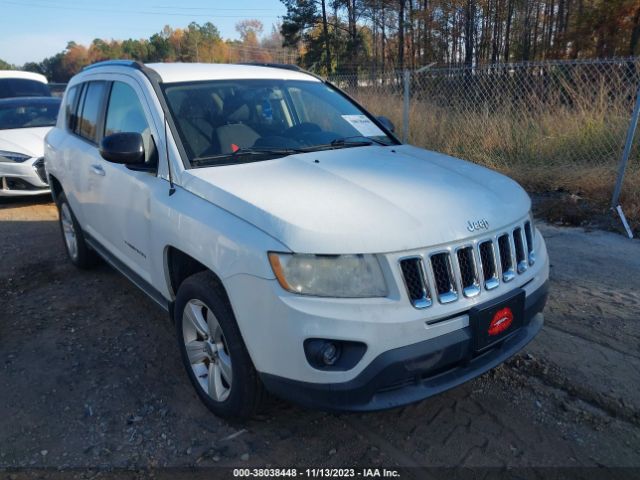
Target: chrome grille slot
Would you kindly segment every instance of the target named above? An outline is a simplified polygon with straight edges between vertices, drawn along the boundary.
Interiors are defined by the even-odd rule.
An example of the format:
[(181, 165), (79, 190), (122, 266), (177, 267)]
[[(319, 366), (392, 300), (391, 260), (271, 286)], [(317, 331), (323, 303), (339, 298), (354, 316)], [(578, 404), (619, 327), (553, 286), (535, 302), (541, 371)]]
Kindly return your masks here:
[(528, 267), (528, 263), (526, 259), (525, 252), (525, 248), (523, 242), (523, 235), (522, 228), (518, 227), (513, 231), (513, 235), (515, 251), (517, 270), (518, 274), (524, 273)]
[(480, 293), (478, 274), (475, 261), (475, 257), (473, 247), (469, 246), (458, 249), (456, 253), (460, 275), (462, 291), (465, 297), (474, 297)]
[(495, 289), (499, 285), (499, 281), (495, 256), (493, 242), (489, 240), (479, 244), (479, 248), (484, 285), (487, 290)]
[(432, 300), (429, 291), (423, 264), (421, 257), (413, 257), (400, 260), (400, 266), (408, 295), (413, 306), (417, 308), (426, 308), (432, 305)]
[(502, 275), (503, 281), (508, 282), (512, 280), (515, 276), (515, 274), (509, 236), (508, 234), (504, 234), (498, 237), (498, 242), (500, 261), (501, 266), (502, 270)]
[(458, 296), (449, 253), (443, 252), (431, 256), (431, 264), (436, 285), (435, 286), (438, 296), (439, 301), (442, 303), (450, 303), (457, 300)]
[(524, 230), (526, 239), (528, 259), (529, 265), (533, 265), (535, 262), (535, 254), (534, 249), (533, 238), (532, 225), (530, 221), (526, 221), (524, 225)]

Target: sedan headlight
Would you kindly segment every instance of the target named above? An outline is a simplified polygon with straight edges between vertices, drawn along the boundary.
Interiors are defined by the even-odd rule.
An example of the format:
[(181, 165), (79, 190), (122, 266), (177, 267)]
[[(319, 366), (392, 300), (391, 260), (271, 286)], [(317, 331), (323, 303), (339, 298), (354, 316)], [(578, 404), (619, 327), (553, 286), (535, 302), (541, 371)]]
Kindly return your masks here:
[(270, 252), (269, 259), (271, 266), (278, 281), (283, 288), (291, 292), (305, 295), (342, 298), (383, 297), (387, 295), (387, 290), (383, 274), (377, 258), (373, 255), (323, 255), (278, 253)]
[(30, 158), (32, 158), (28, 155), (22, 154), (20, 153), (0, 150), (0, 162), (16, 162), (21, 163)]

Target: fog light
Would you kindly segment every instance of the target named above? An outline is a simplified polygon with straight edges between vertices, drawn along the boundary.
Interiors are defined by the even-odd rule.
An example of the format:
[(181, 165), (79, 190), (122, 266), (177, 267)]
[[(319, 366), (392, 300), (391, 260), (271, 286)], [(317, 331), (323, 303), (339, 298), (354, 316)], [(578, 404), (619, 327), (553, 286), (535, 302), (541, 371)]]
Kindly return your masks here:
[(321, 350), (320, 355), (321, 353), (321, 360), (324, 365), (331, 366), (335, 364), (339, 357), (339, 352), (337, 346), (332, 342), (327, 342)]
[(366, 351), (367, 347), (364, 343), (360, 342), (342, 340), (315, 338), (311, 338), (304, 341), (304, 350), (306, 358), (310, 365), (314, 368), (322, 370), (330, 370), (345, 371), (354, 367), (361, 359)]

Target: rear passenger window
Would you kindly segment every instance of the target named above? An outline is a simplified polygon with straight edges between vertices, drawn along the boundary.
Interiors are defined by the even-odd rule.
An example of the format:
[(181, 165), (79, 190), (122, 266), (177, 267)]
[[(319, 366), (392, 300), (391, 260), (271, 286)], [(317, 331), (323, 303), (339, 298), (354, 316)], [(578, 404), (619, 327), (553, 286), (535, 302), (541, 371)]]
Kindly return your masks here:
[(79, 86), (74, 86), (67, 92), (65, 106), (65, 122), (67, 127), (69, 131), (74, 131), (77, 118), (76, 113), (76, 101), (78, 96)]
[(94, 143), (97, 143), (98, 123), (106, 88), (106, 82), (90, 82), (86, 88), (86, 93), (84, 97), (82, 108), (82, 113), (79, 115), (77, 133), (81, 136)]

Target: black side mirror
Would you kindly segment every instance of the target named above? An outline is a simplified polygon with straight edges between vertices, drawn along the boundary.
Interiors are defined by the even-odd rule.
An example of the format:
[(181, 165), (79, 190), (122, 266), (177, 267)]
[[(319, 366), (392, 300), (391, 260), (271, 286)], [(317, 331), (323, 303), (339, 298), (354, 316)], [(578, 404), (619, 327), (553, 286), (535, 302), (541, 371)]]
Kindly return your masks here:
[(377, 120), (388, 130), (393, 133), (395, 133), (395, 127), (391, 120), (388, 117), (384, 116), (376, 116)]
[(109, 162), (128, 165), (142, 165), (145, 161), (145, 152), (143, 139), (141, 134), (132, 132), (122, 132), (106, 136), (102, 139), (99, 150), (102, 157)]

